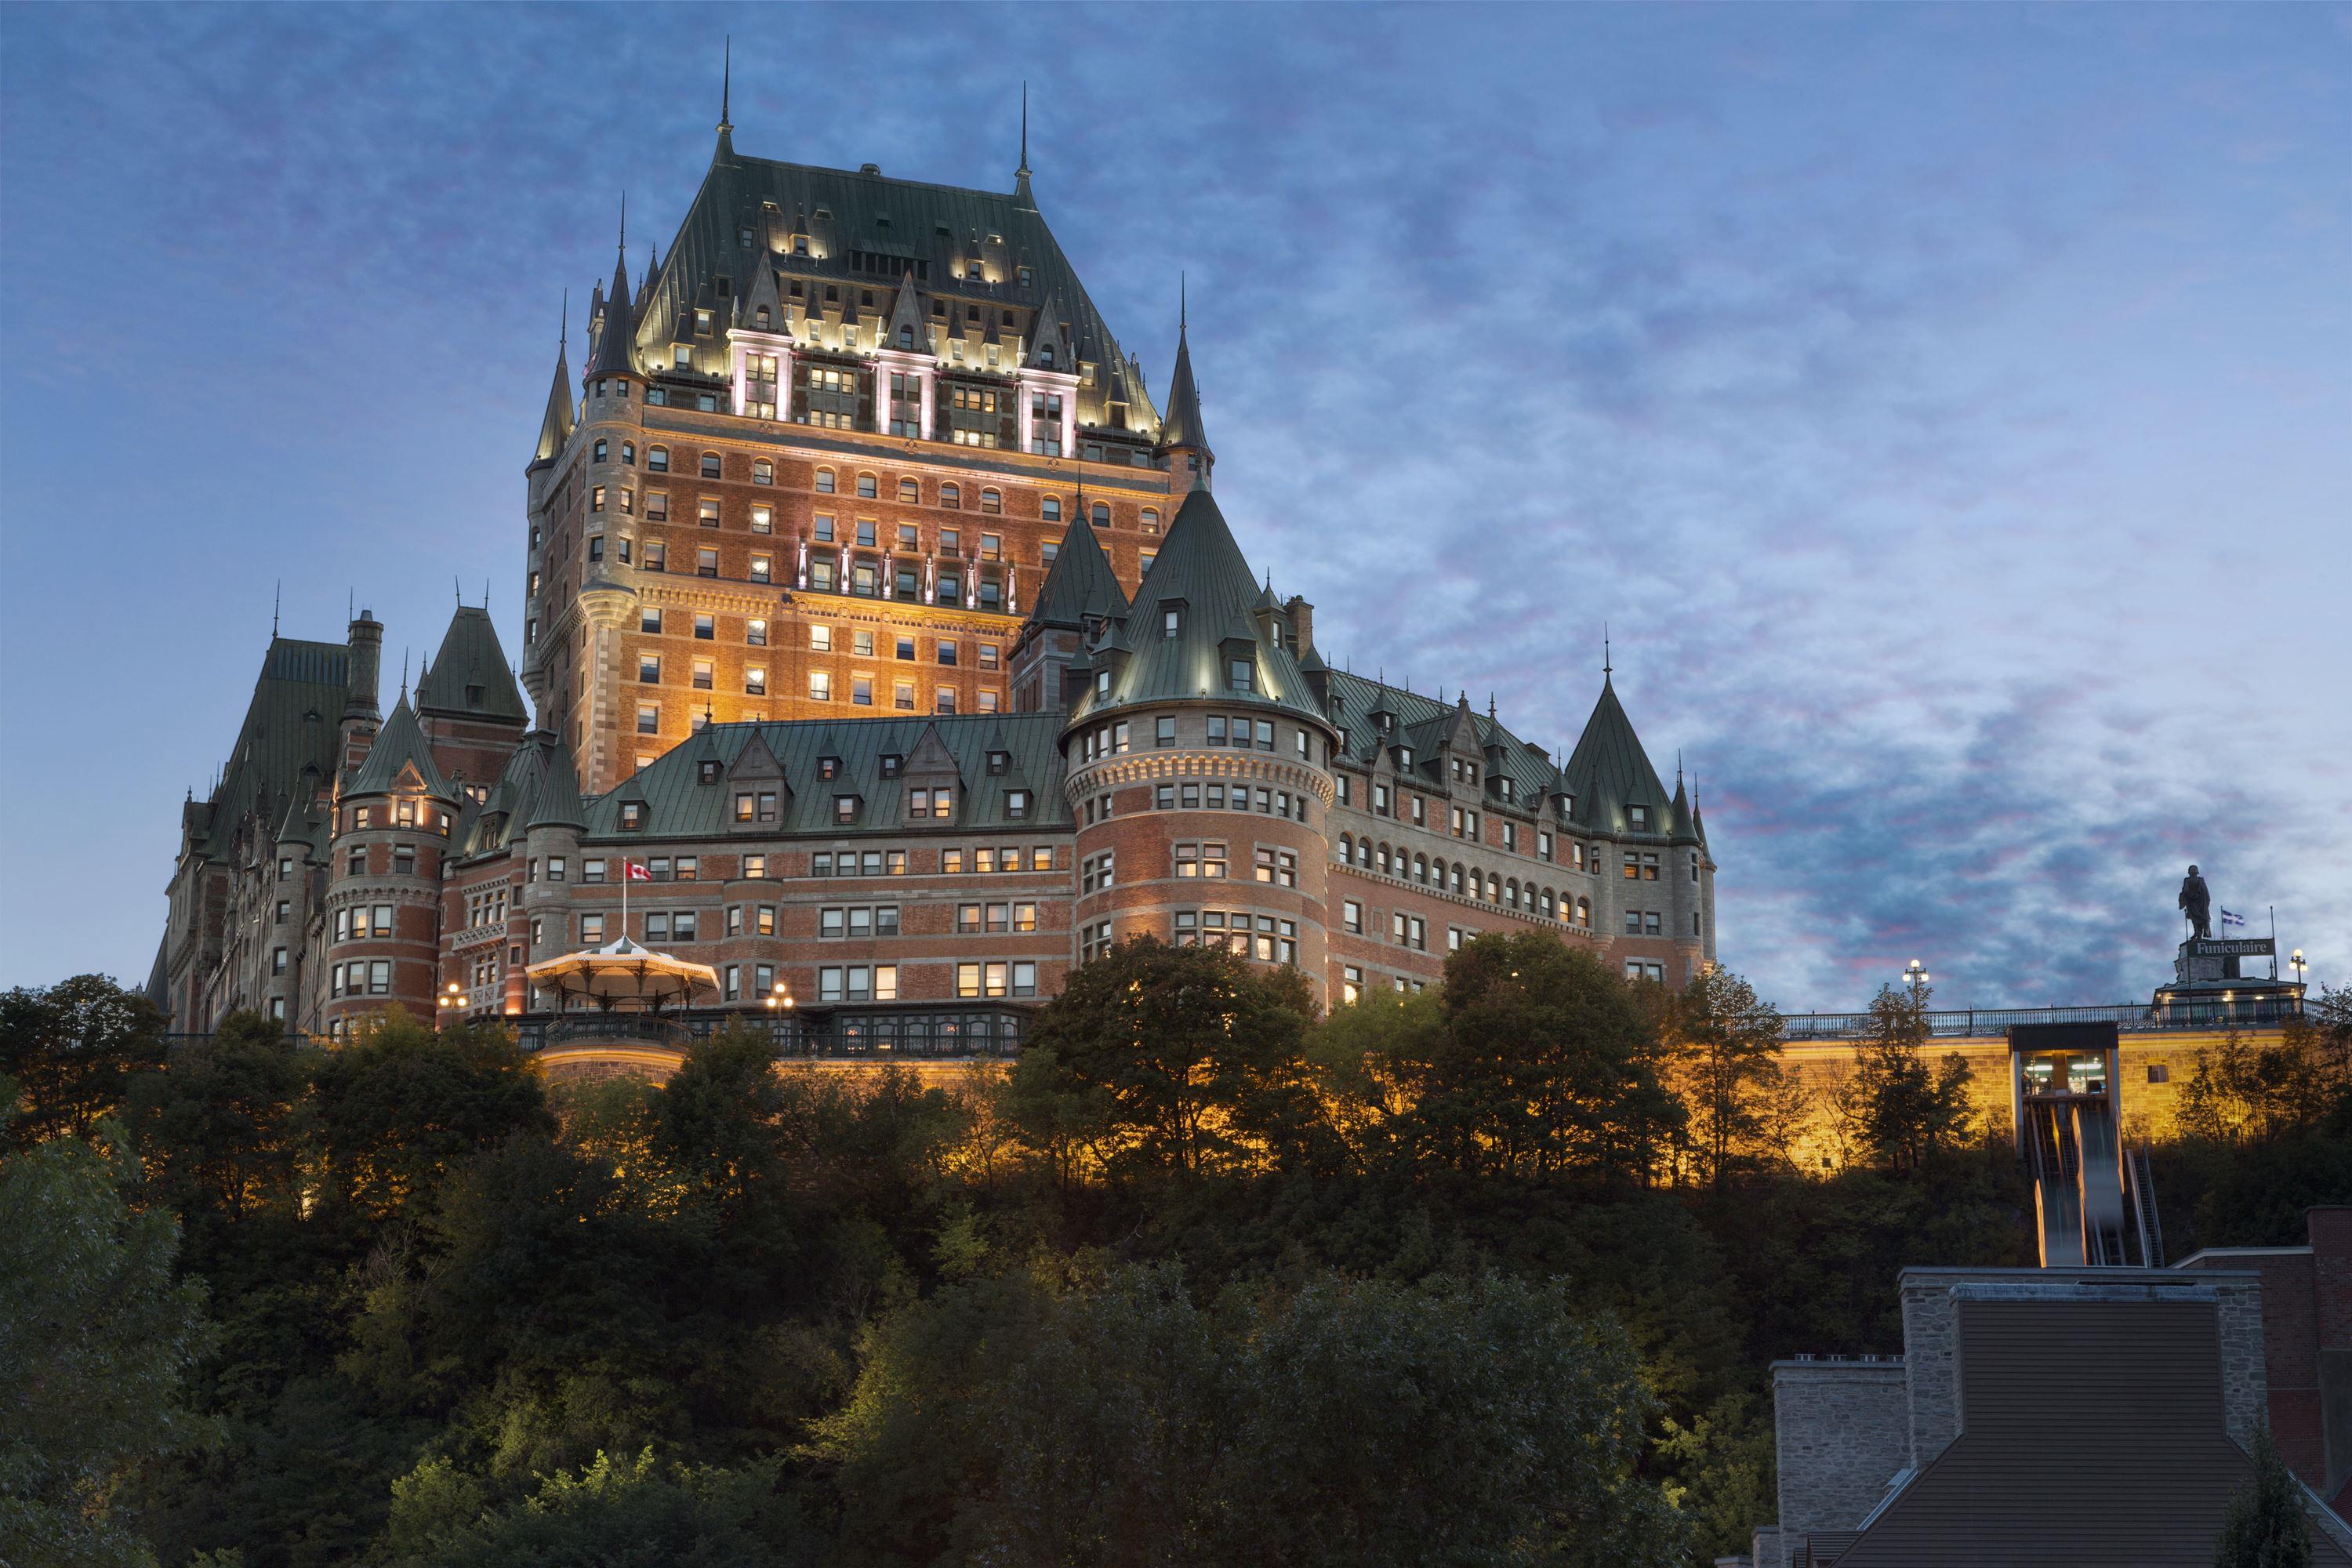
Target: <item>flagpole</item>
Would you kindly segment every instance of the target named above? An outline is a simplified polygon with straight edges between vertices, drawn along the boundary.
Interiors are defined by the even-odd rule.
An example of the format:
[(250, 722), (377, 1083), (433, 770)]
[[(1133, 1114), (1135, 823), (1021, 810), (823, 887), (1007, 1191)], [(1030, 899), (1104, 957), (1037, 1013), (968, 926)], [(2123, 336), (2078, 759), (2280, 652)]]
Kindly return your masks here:
[(627, 921), (628, 889), (630, 880), (631, 864), (625, 853), (623, 858), (624, 862), (622, 907), (621, 910), (622, 929), (620, 935), (625, 940), (627, 936)]

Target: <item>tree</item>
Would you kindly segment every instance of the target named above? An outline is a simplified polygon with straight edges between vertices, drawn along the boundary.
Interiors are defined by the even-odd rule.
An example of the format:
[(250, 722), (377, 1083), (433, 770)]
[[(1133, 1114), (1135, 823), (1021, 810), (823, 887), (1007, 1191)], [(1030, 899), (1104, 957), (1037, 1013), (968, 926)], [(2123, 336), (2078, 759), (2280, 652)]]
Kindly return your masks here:
[(85, 973), (45, 989), (15, 988), (0, 995), (0, 1074), (15, 1079), (17, 1088), (16, 1115), (0, 1133), (9, 1146), (23, 1147), (52, 1138), (87, 1138), (100, 1119), (119, 1111), (135, 1076), (161, 1065), (164, 1056), (163, 1018), (144, 997), (125, 990), (103, 975)]
[(2267, 1427), (2258, 1429), (2252, 1448), (2254, 1474), (2232, 1500), (2216, 1547), (2215, 1568), (2307, 1568), (2314, 1559), (2308, 1522), (2302, 1501), (2302, 1486), (2281, 1457)]
[(317, 1129), (323, 1163), (321, 1200), (334, 1209), (372, 1222), (418, 1215), (449, 1168), (518, 1131), (550, 1132), (554, 1125), (540, 1079), (506, 1029), (495, 1024), (462, 1024), (436, 1030), (404, 1012), (367, 1019), (350, 1043), (322, 1058), (316, 1073)]
[(1686, 1112), (1704, 1181), (1719, 1190), (1737, 1164), (1756, 1160), (1774, 1150), (1783, 1119), (1776, 1114), (1785, 1078), (1778, 1061), (1782, 1023), (1778, 1010), (1760, 1000), (1747, 981), (1721, 968), (1710, 968), (1696, 977), (1667, 1010), (1664, 1025), (1673, 1079)]
[[(120, 1189), (136, 1166), (111, 1123), (96, 1130), (106, 1149), (60, 1137), (0, 1159), (0, 1562), (71, 1565), (152, 1564), (152, 1552), (110, 1511), (115, 1492), (134, 1466), (197, 1444), (207, 1428), (183, 1405), (182, 1377), (210, 1343), (202, 1284), (173, 1278), (178, 1229), (167, 1211), (131, 1212)], [(0, 1091), (16, 1087), (0, 1076)]]
[(1858, 1142), (1894, 1173), (1919, 1170), (1932, 1156), (1953, 1148), (1967, 1138), (1972, 1116), (1969, 1095), (1969, 1072), (1963, 1059), (1954, 1053), (1931, 1070), (1923, 1051), (1929, 1036), (1927, 1016), (1927, 992), (1909, 997), (1884, 985), (1871, 1005), (1868, 1034), (1858, 1049), (1853, 1104)]
[(1171, 1172), (1185, 1178), (1271, 1168), (1305, 1157), (1316, 1131), (1317, 1113), (1300, 1045), (1313, 1016), (1312, 996), (1299, 977), (1287, 970), (1264, 971), (1217, 947), (1171, 947), (1148, 937), (1129, 942), (1071, 974), (1061, 994), (1042, 1008), (1006, 1103), (1061, 1160), (1083, 1149), (1118, 1178)]
[(1604, 1179), (1648, 1173), (1663, 1140), (1680, 1125), (1684, 1114), (1659, 1082), (1660, 1044), (1627, 983), (1590, 952), (1542, 932), (1475, 938), (1447, 958), (1443, 1000), (1447, 1027), (1443, 1049), (1424, 1074), (1415, 1116), (1431, 1147), (1464, 1172), (1545, 1177), (1573, 1172)]
[(299, 1048), (277, 1023), (249, 1010), (225, 1016), (211, 1037), (185, 1043), (175, 1051), (164, 1071), (142, 1076), (133, 1087), (128, 1117), (141, 1149), (150, 1194), (187, 1217), (199, 1211), (232, 1221), (265, 1208), (287, 1208), (295, 1205), (310, 1076)]
[(1413, 1114), (1421, 1093), (1444, 1048), (1447, 1023), (1441, 986), (1416, 992), (1367, 991), (1358, 1002), (1334, 1009), (1309, 1032), (1304, 1045), (1310, 1069), (1320, 1087), (1330, 1128), (1358, 1170), (1403, 1169), (1419, 1155)]

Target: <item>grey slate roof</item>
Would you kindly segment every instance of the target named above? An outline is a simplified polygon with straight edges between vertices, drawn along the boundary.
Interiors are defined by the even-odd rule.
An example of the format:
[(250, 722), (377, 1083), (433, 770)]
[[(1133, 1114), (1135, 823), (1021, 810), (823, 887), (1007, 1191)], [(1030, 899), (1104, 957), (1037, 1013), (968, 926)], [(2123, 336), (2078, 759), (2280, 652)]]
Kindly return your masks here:
[[(743, 837), (835, 837), (952, 829), (959, 832), (1067, 828), (1072, 823), (1061, 792), (1060, 715), (1041, 712), (712, 725), (585, 806), (586, 837), (605, 840), (733, 837), (732, 795), (750, 780), (730, 775), (747, 747), (764, 746), (782, 770), (779, 822)], [(922, 779), (881, 776), (881, 758), (911, 759), (929, 734), (951, 757), (957, 773), (959, 812), (950, 823), (904, 824), (904, 789)], [(619, 805), (631, 799), (645, 802), (647, 820), (642, 831), (619, 831)], [(856, 820), (845, 826), (835, 822), (835, 796), (855, 795), (861, 802)], [(1005, 815), (1005, 794), (1017, 788), (1031, 792), (1027, 816), (1016, 820)], [(720, 764), (716, 783), (701, 784), (699, 764), (706, 748)], [(987, 758), (991, 749), (1007, 752), (1005, 772), (991, 776)], [(838, 759), (835, 778), (820, 777), (821, 758)]]
[[(1149, 431), (1159, 424), (1158, 411), (1034, 204), (1014, 195), (743, 156), (722, 142), (658, 272), (648, 277), (635, 304), (636, 344), (650, 351), (671, 342), (698, 306), (725, 320), (732, 301), (718, 293), (714, 279), (726, 277), (733, 293), (749, 292), (764, 260), (797, 277), (842, 284), (843, 305), (855, 312), (861, 289), (895, 288), (894, 280), (849, 268), (851, 250), (927, 264), (922, 291), (946, 300), (956, 319), (967, 304), (978, 304), (992, 333), (1006, 307), (1027, 314), (1059, 300), (1072, 338), (1100, 368), (1094, 385), (1079, 388), (1076, 414), (1082, 424), (1104, 424), (1112, 400), (1128, 404), (1129, 427)], [(956, 274), (950, 262), (999, 235), (1006, 269), (1000, 282), (971, 282)], [(811, 234), (813, 257), (777, 255), (769, 248), (769, 239), (795, 230)], [(1030, 268), (1034, 287), (1022, 291), (1013, 268)], [(752, 228), (755, 248), (741, 248), (738, 231)]]
[(1604, 830), (1622, 832), (1627, 828), (1626, 805), (1638, 804), (1649, 807), (1652, 832), (1667, 833), (1673, 807), (1671, 798), (1641, 744), (1613, 689), (1613, 681), (1605, 674), (1602, 692), (1563, 771), (1576, 801), (1575, 821)]
[(1190, 358), (1186, 330), (1180, 326), (1180, 339), (1171, 382), (1168, 411), (1158, 441), (1160, 447), (1192, 447), (1213, 455), (1205, 437), (1195, 382)]
[(483, 606), (458, 606), (431, 666), (419, 683), (415, 700), (420, 710), (440, 715), (527, 721), (528, 711), (488, 614)]
[(569, 749), (559, 737), (551, 737), (536, 796), (528, 812), (519, 809), (516, 817), (527, 827), (568, 827), (579, 830), (586, 826), (587, 815), (577, 782), (577, 773)]
[(1045, 625), (1070, 628), (1082, 627), (1089, 617), (1099, 621), (1126, 615), (1129, 605), (1090, 524), (1083, 516), (1072, 520), (1029, 619)]
[(355, 796), (392, 793), (397, 786), (404, 766), (414, 766), (428, 795), (451, 803), (457, 797), (436, 767), (419, 725), (414, 704), (404, 695), (376, 737), (346, 793)]
[(616, 258), (612, 289), (604, 303), (604, 325), (597, 331), (585, 378), (619, 374), (640, 374), (635, 346), (638, 316), (632, 306), (623, 248)]
[[(1196, 486), (1181, 505), (1149, 574), (1139, 585), (1127, 620), (1116, 623), (1095, 654), (1096, 668), (1112, 668), (1110, 690), (1101, 695), (1090, 685), (1072, 713), (1073, 723), (1112, 710), (1174, 699), (1211, 698), (1230, 706), (1276, 710), (1328, 722), (1294, 655), (1253, 611), (1259, 587), (1210, 491)], [(1246, 646), (1255, 663), (1255, 691), (1236, 694), (1228, 688), (1226, 659), (1234, 645)], [(1181, 602), (1180, 635), (1172, 639), (1162, 635), (1163, 609)]]
[(348, 650), (343, 644), (272, 637), (234, 750), (215, 790), (188, 819), (197, 830), (196, 847), (209, 858), (225, 858), (237, 824), (249, 812), (257, 812), (274, 828), (306, 765), (316, 768), (320, 776), (331, 776), (337, 764), (338, 723), (347, 696)]
[(574, 427), (573, 406), (574, 389), (568, 370), (566, 351), (561, 347), (541, 427), (534, 451), (534, 462), (550, 461), (561, 453)]

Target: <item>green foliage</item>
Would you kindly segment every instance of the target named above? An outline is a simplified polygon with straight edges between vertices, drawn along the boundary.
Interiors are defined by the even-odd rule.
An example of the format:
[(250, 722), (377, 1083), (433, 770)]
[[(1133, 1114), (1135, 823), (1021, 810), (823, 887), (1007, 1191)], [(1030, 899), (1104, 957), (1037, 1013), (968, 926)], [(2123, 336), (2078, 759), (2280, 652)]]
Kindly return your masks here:
[(232, 1221), (267, 1211), (288, 1211), (298, 1205), (310, 1070), (297, 1045), (276, 1023), (250, 1011), (229, 1014), (209, 1038), (186, 1043), (173, 1053), (163, 1071), (141, 1077), (131, 1088), (128, 1118), (145, 1159), (148, 1201), (168, 1205), (188, 1218), (200, 1215)]
[(2216, 1547), (2215, 1568), (2306, 1568), (2314, 1561), (2309, 1524), (2303, 1504), (2303, 1488), (2281, 1457), (2266, 1427), (2257, 1431), (2252, 1452), (2255, 1474), (2232, 1500)]
[[(184, 1406), (182, 1375), (208, 1345), (202, 1285), (172, 1278), (178, 1227), (166, 1211), (132, 1212), (120, 1190), (136, 1172), (110, 1123), (96, 1129), (106, 1148), (63, 1137), (0, 1158), (0, 1563), (106, 1565), (155, 1562), (152, 1552), (113, 1510), (117, 1491), (134, 1465), (198, 1444), (207, 1428)], [(52, 1079), (79, 1104), (83, 1086)]]
[(1860, 1146), (1891, 1172), (1913, 1172), (1967, 1141), (1972, 1119), (1969, 1092), (1969, 1069), (1956, 1053), (1931, 1068), (1926, 1058), (1927, 992), (1923, 989), (1915, 998), (1884, 986), (1871, 1005), (1869, 1032), (1859, 1050), (1852, 1110), (1854, 1136)]
[(89, 974), (68, 979), (46, 989), (16, 988), (0, 994), (0, 1075), (16, 1080), (16, 1116), (0, 1128), (0, 1146), (27, 1147), (49, 1139), (88, 1137), (101, 1119), (120, 1111), (135, 1076), (156, 1067), (163, 1060), (163, 1018), (143, 997), (117, 986), (103, 975)]
[(1701, 1181), (1720, 1190), (1738, 1173), (1787, 1163), (1794, 1130), (1802, 1114), (1801, 1097), (1778, 1060), (1783, 1023), (1778, 1011), (1759, 999), (1748, 982), (1726, 969), (1715, 968), (1699, 974), (1672, 1001), (1664, 1019), (1671, 1080), (1688, 1113), (1688, 1137)]
[(1491, 1279), (1412, 1287), (1318, 1275), (1292, 1292), (1203, 1311), (1168, 1269), (1125, 1268), (1088, 1279), (1010, 1276), (950, 1287), (888, 1319), (868, 1337), (863, 1373), (845, 1405), (820, 1425), (816, 1453), (835, 1467), (852, 1561), (879, 1564), (950, 1560), (1141, 1565), (1236, 1559), (1286, 1564), (1462, 1563), (1675, 1562), (1680, 1523), (1656, 1489), (1633, 1474), (1652, 1403), (1623, 1336), (1573, 1316), (1563, 1287)]

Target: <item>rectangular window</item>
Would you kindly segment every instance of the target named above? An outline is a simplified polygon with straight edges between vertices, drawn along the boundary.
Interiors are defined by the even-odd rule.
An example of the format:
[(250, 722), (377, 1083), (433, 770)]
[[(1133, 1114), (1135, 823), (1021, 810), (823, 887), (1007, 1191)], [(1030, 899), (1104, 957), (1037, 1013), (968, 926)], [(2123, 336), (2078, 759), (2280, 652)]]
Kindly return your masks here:
[(831, 672), (817, 670), (808, 673), (808, 699), (814, 701), (829, 701), (832, 695)]

